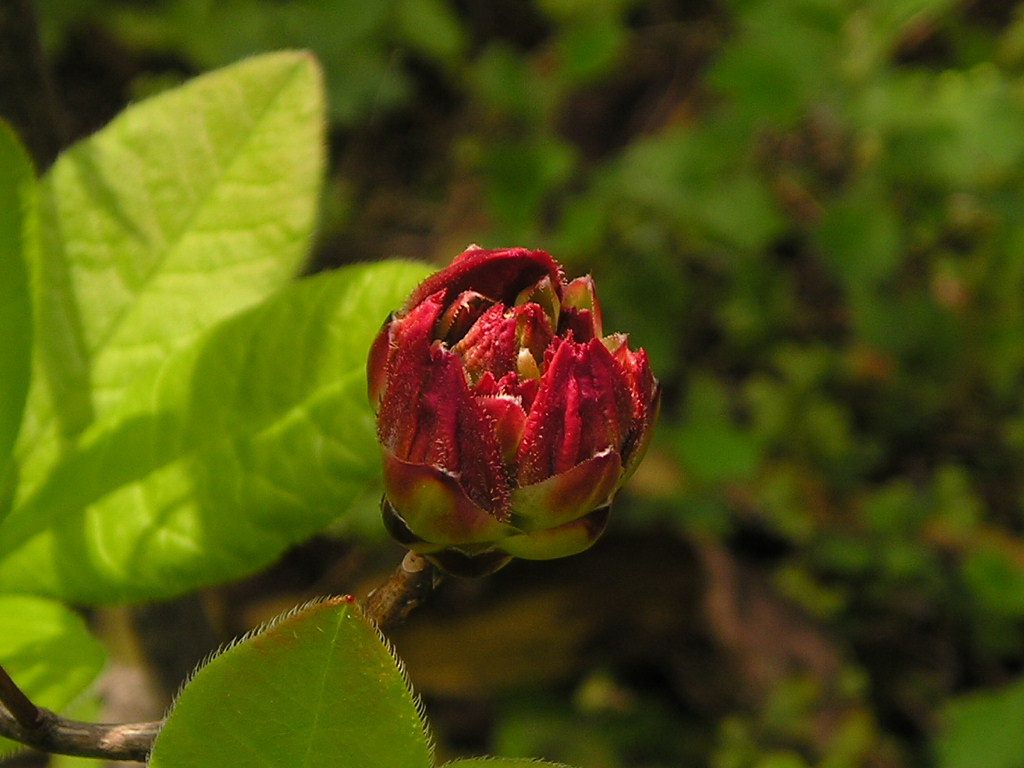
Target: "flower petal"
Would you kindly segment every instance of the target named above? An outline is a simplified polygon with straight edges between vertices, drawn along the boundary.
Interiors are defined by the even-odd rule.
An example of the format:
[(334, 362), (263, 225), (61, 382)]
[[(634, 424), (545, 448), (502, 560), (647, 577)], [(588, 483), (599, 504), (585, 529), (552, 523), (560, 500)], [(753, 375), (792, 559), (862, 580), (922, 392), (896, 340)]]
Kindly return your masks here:
[(477, 382), (485, 372), (490, 371), (497, 380), (514, 368), (517, 356), (516, 330), (517, 324), (516, 318), (510, 315), (506, 317), (504, 304), (496, 304), (484, 311), (458, 343), (451, 350), (460, 357), (473, 382)]
[[(545, 311), (539, 304), (531, 303), (515, 307), (513, 311), (516, 319), (516, 337), (518, 345), (522, 350), (528, 351), (535, 364), (543, 360), (546, 351), (554, 337), (554, 330)], [(539, 368), (537, 374), (539, 379)]]
[(434, 337), (444, 341), (451, 346), (457, 344), (466, 334), (484, 312), (493, 304), (491, 300), (474, 291), (465, 291), (448, 305), (434, 330)]
[(521, 441), (526, 421), (526, 415), (519, 398), (511, 395), (498, 394), (496, 395), (476, 398), (478, 405), (489, 414), (494, 425), (494, 431), (503, 459), (506, 463), (511, 463), (514, 459)]
[(394, 316), (393, 312), (382, 327), (371, 346), (368, 357), (367, 368), (367, 382), (369, 399), (375, 413), (379, 410), (380, 400), (387, 382), (388, 360), (390, 353), (390, 329)]
[(589, 514), (572, 522), (553, 528), (511, 536), (500, 543), (500, 548), (510, 555), (524, 559), (539, 560), (553, 559), (573, 555), (588, 549), (600, 536), (607, 526), (610, 514), (610, 503), (594, 510)]
[(517, 532), (511, 525), (499, 521), (488, 511), (475, 503), (457, 477), (441, 469), (420, 463), (405, 462), (386, 450), (382, 452), (382, 468), (386, 499), (411, 533), (424, 542), (447, 544), (454, 542), (473, 544), (492, 542)]
[(619, 450), (633, 423), (633, 410), (628, 378), (609, 352), (598, 339), (582, 344), (556, 339), (549, 349), (539, 391), (529, 412), (518, 459), (518, 484), (526, 486), (566, 471), (608, 449)]
[(533, 251), (523, 248), (514, 248), (490, 250), (472, 246), (461, 254), (446, 268), (429, 277), (414, 291), (405, 305), (405, 309), (410, 309), (438, 291), (444, 291), (445, 304), (468, 289), (475, 291), (493, 300), (510, 306), (514, 304), (519, 293), (547, 276), (559, 290), (564, 281), (559, 266), (551, 256), (543, 251)]
[(530, 304), (535, 304), (541, 308), (547, 318), (547, 323), (551, 330), (557, 329), (561, 305), (561, 301), (559, 297), (559, 288), (549, 274), (539, 281), (520, 292), (514, 303), (518, 307)]
[(560, 336), (572, 331), (574, 341), (585, 342), (602, 336), (602, 318), (593, 280), (589, 274), (575, 279), (568, 283), (563, 290), (562, 306), (563, 310), (558, 327)]
[(660, 384), (655, 382), (652, 400), (647, 406), (643, 420), (638, 423), (634, 431), (627, 440), (622, 453), (624, 465), (623, 475), (620, 481), (620, 486), (630, 478), (646, 453), (654, 431), (653, 427), (658, 417), (660, 409), (661, 391)]
[(462, 488), (472, 501), (498, 519), (507, 519), (509, 490), (493, 422), (487, 412), (479, 406), (469, 389), (460, 359), (431, 338), (431, 329), (441, 311), (440, 294), (435, 294), (411, 311), (406, 317), (392, 322), (391, 330), (391, 356), (388, 369), (388, 383), (381, 397), (378, 418), (378, 439), (383, 449), (402, 461), (424, 465), (458, 477)]
[(661, 393), (643, 350), (630, 351), (626, 334), (604, 335), (593, 279), (588, 275), (566, 283), (561, 268), (547, 253), (520, 248), (489, 250), (471, 246), (446, 268), (424, 280), (384, 326), (369, 351), (367, 385), (377, 418), (385, 487), (382, 509), (385, 526), (396, 539), (452, 574), (480, 576), (498, 569), (514, 556), (543, 559), (573, 554), (589, 547), (607, 525), (612, 498), (638, 463), (650, 439)]
[(653, 431), (653, 424), (657, 419), (660, 402), (660, 384), (656, 381), (650, 368), (645, 350), (630, 351), (624, 337), (621, 345), (611, 350), (613, 356), (622, 366), (630, 381), (629, 389), (631, 394), (634, 417), (633, 425), (622, 446), (623, 463), (627, 466), (625, 480), (630, 475), (644, 455)]
[(584, 516), (596, 508), (609, 503), (613, 493), (619, 485), (622, 472), (622, 466), (618, 453), (609, 449), (564, 472), (536, 483), (514, 489), (511, 496), (512, 524), (525, 531), (530, 532), (543, 528), (561, 525)]

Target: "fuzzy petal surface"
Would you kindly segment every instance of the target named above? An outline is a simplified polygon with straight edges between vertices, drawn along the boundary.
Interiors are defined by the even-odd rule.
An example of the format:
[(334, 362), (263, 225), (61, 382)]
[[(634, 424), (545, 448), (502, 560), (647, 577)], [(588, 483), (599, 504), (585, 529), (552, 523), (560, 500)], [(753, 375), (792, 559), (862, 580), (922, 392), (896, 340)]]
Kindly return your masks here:
[[(378, 416), (378, 439), (384, 451), (405, 462), (424, 465), (458, 477), (465, 492), (475, 503), (499, 519), (507, 519), (509, 490), (492, 419), (471, 395), (460, 358), (431, 337), (431, 330), (442, 309), (438, 295), (434, 296), (417, 307), (403, 320), (393, 325), (388, 377)], [(386, 483), (385, 488), (391, 497), (391, 488)]]
[(530, 485), (563, 472), (609, 449), (618, 450), (633, 424), (632, 399), (620, 365), (600, 341), (595, 339), (585, 344), (556, 340), (552, 345), (550, 358), (542, 378), (539, 392), (528, 415), (518, 459), (518, 480), (520, 486)]

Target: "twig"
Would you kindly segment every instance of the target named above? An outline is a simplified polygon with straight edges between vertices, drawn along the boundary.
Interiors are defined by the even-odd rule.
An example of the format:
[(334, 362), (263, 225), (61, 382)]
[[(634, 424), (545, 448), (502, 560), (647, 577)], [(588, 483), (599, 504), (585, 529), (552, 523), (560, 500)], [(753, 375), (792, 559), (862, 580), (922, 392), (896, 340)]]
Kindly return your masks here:
[(18, 692), (37, 714), (33, 724), (25, 724), (10, 711), (5, 689), (4, 707), (0, 707), (0, 735), (20, 743), (48, 753), (112, 760), (146, 761), (163, 721), (121, 724), (97, 724), (80, 722), (62, 718), (47, 710), (35, 707), (19, 690)]
[(8, 711), (16, 723), (25, 728), (34, 728), (42, 721), (42, 712), (31, 701), (17, 685), (2, 666), (0, 666), (0, 702)]
[(365, 600), (363, 605), (365, 614), (373, 620), (381, 631), (385, 631), (402, 622), (412, 610), (426, 599), (439, 577), (435, 568), (421, 556), (410, 551), (388, 581), (370, 593)]

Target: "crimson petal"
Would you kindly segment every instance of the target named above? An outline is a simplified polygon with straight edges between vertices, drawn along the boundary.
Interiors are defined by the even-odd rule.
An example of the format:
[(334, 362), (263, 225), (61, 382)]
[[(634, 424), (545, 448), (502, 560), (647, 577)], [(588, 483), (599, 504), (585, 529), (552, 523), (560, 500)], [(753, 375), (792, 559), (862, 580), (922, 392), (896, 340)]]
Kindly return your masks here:
[(447, 303), (465, 291), (472, 290), (499, 302), (511, 306), (521, 291), (548, 276), (556, 287), (563, 284), (561, 271), (557, 263), (547, 252), (516, 248), (490, 250), (472, 246), (461, 254), (446, 268), (429, 277), (420, 284), (407, 301), (405, 308), (410, 309), (438, 291), (443, 291)]
[(585, 344), (556, 339), (551, 346), (539, 390), (528, 415), (518, 459), (518, 482), (520, 486), (529, 485), (566, 471), (608, 449), (619, 450), (633, 423), (633, 408), (627, 380), (620, 366), (600, 341), (595, 339)]
[[(442, 309), (439, 295), (434, 295), (412, 310), (406, 318), (392, 325), (388, 383), (381, 397), (378, 418), (378, 439), (383, 449), (402, 461), (422, 464), (457, 477), (469, 499), (498, 519), (507, 519), (509, 491), (492, 420), (471, 394), (459, 358), (430, 337), (431, 330)], [(402, 509), (403, 514), (412, 514), (412, 510)]]

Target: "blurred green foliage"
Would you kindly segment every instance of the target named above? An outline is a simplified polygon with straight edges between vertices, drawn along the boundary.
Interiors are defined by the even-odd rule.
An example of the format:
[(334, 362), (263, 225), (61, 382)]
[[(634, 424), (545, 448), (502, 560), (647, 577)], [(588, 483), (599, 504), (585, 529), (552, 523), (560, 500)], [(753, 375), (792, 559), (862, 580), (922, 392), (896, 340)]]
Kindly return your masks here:
[(224, 66), (257, 52), (286, 48), (305, 48), (315, 52), (327, 78), (330, 116), (340, 124), (350, 124), (378, 110), (388, 110), (408, 100), (412, 82), (398, 66), (392, 50), (405, 47), (440, 67), (457, 64), (465, 44), (462, 28), (443, 0), (391, 0), (374, 4), (352, 0), (302, 0), (298, 2), (256, 2), (249, 0), (171, 0), (155, 3), (114, 3), (97, 0), (71, 3), (64, 0), (42, 0), (39, 5), (44, 27), (44, 42), (54, 48), (75, 25), (99, 23), (108, 33), (146, 51), (182, 57), (200, 71)]
[[(571, 725), (534, 700), (508, 702), (498, 733), (507, 754), (541, 753), (590, 766), (712, 765), (718, 768), (773, 768), (937, 765), (941, 768), (1024, 767), (1021, 690), (1024, 681), (1024, 448), (1024, 6), (990, 0), (721, 0), (714, 2), (535, 0), (518, 4), (406, 0), (369, 3), (344, 0), (131, 2), (39, 0), (47, 44), (56, 58), (72, 31), (92, 24), (137, 58), (171, 52), (183, 69), (205, 69), (269, 47), (313, 48), (325, 66), (336, 144), (335, 204), (322, 225), (344, 257), (381, 255), (449, 257), (467, 243), (545, 247), (573, 273), (590, 270), (597, 277), (608, 328), (628, 330), (648, 351), (667, 393), (652, 455), (620, 506), (619, 527), (665, 526), (694, 542), (713, 540), (756, 562), (773, 590), (813, 619), (840, 661), (833, 678), (794, 673), (724, 713), (703, 733), (664, 725), (695, 720), (642, 693), (630, 716), (578, 710)], [(382, 214), (379, 188), (394, 198)], [(133, 81), (152, 84), (153, 66)]]

